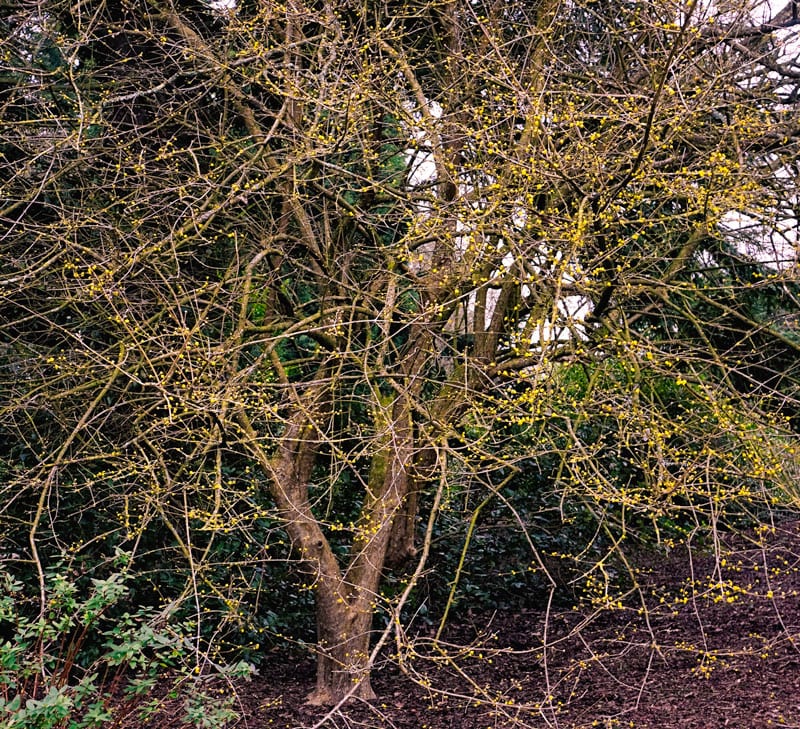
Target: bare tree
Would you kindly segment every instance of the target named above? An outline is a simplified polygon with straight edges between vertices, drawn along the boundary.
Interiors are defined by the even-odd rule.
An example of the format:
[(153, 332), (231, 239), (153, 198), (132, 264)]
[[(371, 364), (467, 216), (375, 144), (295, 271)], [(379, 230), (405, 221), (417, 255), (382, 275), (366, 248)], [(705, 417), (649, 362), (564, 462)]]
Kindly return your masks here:
[[(791, 476), (786, 417), (796, 418), (796, 240), (781, 218), (798, 204), (788, 174), (797, 167), (796, 62), (785, 55), (794, 15), (762, 19), (757, 9), (733, 2), (707, 12), (698, 2), (541, 2), (239, 3), (227, 9), (202, 3), (153, 0), (139, 6), (51, 1), (3, 9), (0, 76), (2, 208), (2, 433), (6, 454), (4, 529), (39, 577), (44, 610), (44, 568), (56, 553), (81, 554), (115, 542), (154, 548), (159, 529), (190, 568), (184, 597), (226, 596), (210, 575), (217, 543), (232, 530), (252, 544), (259, 524), (278, 519), (317, 605), (318, 675), (312, 703), (375, 697), (369, 681), (373, 617), (386, 569), (409, 567), (407, 589), (385, 606), (400, 637), (400, 606), (423, 568), (438, 507), (452, 482), (467, 472), (497, 494), (497, 474), (532, 456), (503, 447), (511, 423), (544, 453), (562, 457), (565, 495), (624, 505), (647, 514), (681, 507), (673, 496), (702, 488), (732, 498), (745, 480), (770, 501)], [(578, 431), (599, 412), (615, 417), (614, 436), (639, 475), (627, 492), (601, 466), (614, 444)], [(757, 277), (754, 257), (733, 244), (747, 215), (757, 247), (781, 232), (785, 241), (768, 280)], [(670, 413), (658, 384), (667, 379), (681, 389), (682, 409)], [(96, 532), (87, 542), (71, 542), (88, 510)], [(578, 397), (565, 374), (576, 366), (587, 375)], [(749, 298), (770, 286), (770, 305), (759, 310)]]

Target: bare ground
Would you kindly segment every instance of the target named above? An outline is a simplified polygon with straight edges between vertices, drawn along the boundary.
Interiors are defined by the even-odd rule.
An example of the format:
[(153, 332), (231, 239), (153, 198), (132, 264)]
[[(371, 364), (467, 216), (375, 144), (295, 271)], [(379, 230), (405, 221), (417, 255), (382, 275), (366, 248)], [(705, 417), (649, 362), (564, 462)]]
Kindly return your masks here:
[[(232, 691), (242, 716), (236, 729), (295, 729), (315, 727), (425, 729), (475, 729), (524, 727), (574, 729), (594, 727), (682, 728), (731, 727), (750, 729), (800, 726), (800, 523), (795, 522), (745, 538), (730, 539), (721, 556), (689, 554), (685, 548), (664, 556), (644, 556), (637, 560), (637, 585), (621, 603), (604, 605), (602, 591), (576, 609), (558, 612), (530, 611), (513, 614), (474, 615), (459, 622), (439, 644), (422, 634), (413, 639), (403, 672), (393, 656), (376, 670), (373, 685), (380, 698), (372, 704), (356, 703), (328, 711), (307, 706), (303, 700), (313, 686), (313, 659), (276, 653), (252, 681), (218, 691)], [(159, 729), (178, 729), (176, 714), (166, 703), (161, 714), (148, 724)]]

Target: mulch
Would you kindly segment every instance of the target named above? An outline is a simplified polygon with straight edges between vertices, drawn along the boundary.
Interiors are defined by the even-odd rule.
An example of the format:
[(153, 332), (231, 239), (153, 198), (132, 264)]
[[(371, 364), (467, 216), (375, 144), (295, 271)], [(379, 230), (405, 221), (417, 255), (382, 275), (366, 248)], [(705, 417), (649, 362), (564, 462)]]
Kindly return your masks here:
[[(332, 711), (308, 706), (304, 701), (314, 682), (314, 663), (310, 656), (277, 653), (264, 662), (257, 676), (232, 688), (241, 717), (236, 729), (305, 729), (325, 727), (371, 729), (481, 729), (626, 727), (670, 729), (800, 727), (800, 521), (730, 540), (719, 549), (691, 555), (684, 547), (669, 554), (643, 554), (635, 560), (635, 579), (621, 602), (606, 596), (602, 584), (573, 609), (463, 616), (438, 643), (423, 630), (409, 641), (402, 672), (395, 657), (388, 655), (374, 673), (373, 686), (380, 699), (372, 703), (351, 703)], [(156, 729), (177, 729), (173, 712), (166, 710), (148, 723)]]

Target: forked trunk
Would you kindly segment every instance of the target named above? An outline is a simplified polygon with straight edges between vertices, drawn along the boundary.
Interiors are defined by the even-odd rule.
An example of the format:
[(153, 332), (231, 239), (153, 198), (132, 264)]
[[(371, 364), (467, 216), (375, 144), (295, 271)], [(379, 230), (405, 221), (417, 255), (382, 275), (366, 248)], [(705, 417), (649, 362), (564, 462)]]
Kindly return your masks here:
[(370, 683), (370, 641), (374, 606), (380, 595), (380, 584), (395, 521), (403, 522), (396, 536), (397, 553), (409, 554), (413, 549), (413, 528), (416, 509), (416, 493), (408, 498), (415, 447), (411, 404), (421, 388), (422, 378), (411, 379), (420, 358), (423, 364), (427, 356), (424, 337), (411, 349), (404, 367), (411, 382), (403, 396), (386, 397), (377, 409), (375, 448), (367, 486), (346, 565), (340, 564), (311, 506), (308, 487), (319, 450), (320, 436), (313, 420), (329, 410), (327, 379), (320, 376), (320, 384), (304, 393), (304, 406), (297, 409), (288, 423), (277, 451), (271, 457), (259, 445), (257, 435), (245, 412), (239, 413), (239, 422), (264, 472), (269, 478), (270, 489), (294, 546), (302, 557), (307, 573), (316, 586), (318, 646), (316, 688), (307, 699), (309, 703), (320, 705), (334, 704), (348, 698), (371, 700), (376, 698)]
[(317, 600), (318, 659), (316, 689), (307, 700), (314, 704), (335, 703), (349, 696), (369, 700), (376, 698), (369, 680), (370, 663), (369, 658), (372, 618), (395, 520), (401, 516), (401, 508), (409, 488), (408, 470), (413, 457), (413, 431), (407, 402), (395, 401), (392, 410), (391, 432), (393, 439), (391, 447), (379, 448), (373, 460), (368, 487), (368, 496), (365, 500), (352, 545), (352, 556), (344, 573), (322, 560), (318, 563)]

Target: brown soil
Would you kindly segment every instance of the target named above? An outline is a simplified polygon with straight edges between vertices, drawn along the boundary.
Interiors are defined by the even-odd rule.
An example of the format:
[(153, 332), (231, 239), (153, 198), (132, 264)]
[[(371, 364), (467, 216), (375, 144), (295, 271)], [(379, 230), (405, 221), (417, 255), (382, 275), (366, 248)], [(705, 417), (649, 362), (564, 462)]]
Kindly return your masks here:
[[(796, 523), (724, 545), (725, 557), (689, 555), (684, 548), (666, 556), (641, 558), (636, 572), (640, 591), (631, 591), (622, 604), (603, 608), (600, 594), (578, 609), (546, 615), (543, 611), (473, 617), (454, 628), (438, 646), (426, 635), (415, 637), (404, 674), (389, 657), (376, 671), (373, 685), (380, 698), (372, 704), (356, 703), (328, 712), (303, 703), (313, 684), (313, 660), (281, 655), (267, 662), (253, 680), (235, 687), (236, 702), (243, 716), (236, 729), (296, 729), (313, 727), (425, 729), (475, 729), (523, 727), (555, 727), (565, 729), (596, 727), (680, 728), (733, 727), (744, 729), (800, 726), (800, 524)], [(148, 725), (163, 729), (178, 727), (165, 715)]]

